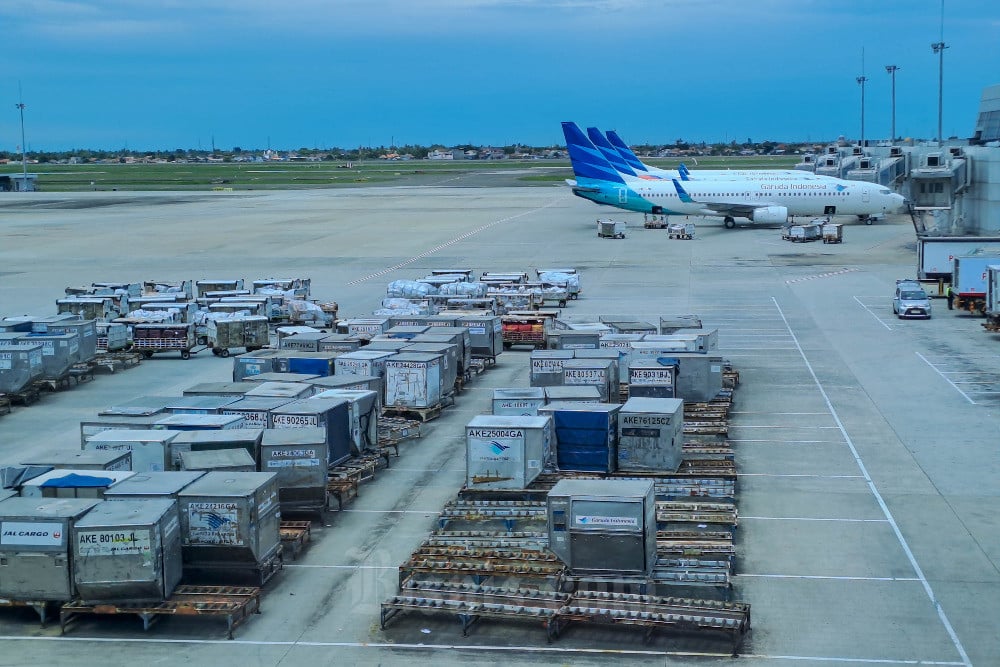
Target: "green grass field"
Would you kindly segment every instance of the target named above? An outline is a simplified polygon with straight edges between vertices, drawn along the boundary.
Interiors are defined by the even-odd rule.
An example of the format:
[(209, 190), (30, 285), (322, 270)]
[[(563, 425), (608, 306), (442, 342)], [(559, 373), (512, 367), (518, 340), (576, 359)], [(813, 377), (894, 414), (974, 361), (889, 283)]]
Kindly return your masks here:
[[(45, 165), (30, 165), (29, 172), (38, 174), (38, 190), (50, 192), (96, 191), (122, 190), (127, 191), (208, 191), (218, 189), (249, 190), (302, 189), (353, 187), (368, 185), (427, 184), (459, 176), (480, 174), (482, 179), (498, 172), (511, 171), (504, 180), (527, 186), (547, 186), (573, 177), (568, 161), (542, 160), (479, 162), (453, 162), (420, 160), (395, 162), (372, 161), (354, 164), (349, 170), (343, 163), (330, 162), (312, 163), (241, 163)], [(691, 168), (756, 168), (765, 169), (790, 168), (799, 160), (796, 156), (774, 157), (704, 157), (684, 162)], [(666, 168), (675, 168), (682, 159), (652, 159), (649, 163)], [(19, 173), (17, 167), (0, 168), (0, 173)]]

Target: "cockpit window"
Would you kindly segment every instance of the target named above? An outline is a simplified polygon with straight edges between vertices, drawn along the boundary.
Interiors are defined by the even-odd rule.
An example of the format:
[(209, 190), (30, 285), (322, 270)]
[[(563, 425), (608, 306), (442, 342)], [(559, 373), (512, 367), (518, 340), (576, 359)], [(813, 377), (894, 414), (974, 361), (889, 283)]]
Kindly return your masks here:
[(886, 189), (879, 189), (879, 193), (884, 195), (888, 195), (891, 194), (890, 190)]

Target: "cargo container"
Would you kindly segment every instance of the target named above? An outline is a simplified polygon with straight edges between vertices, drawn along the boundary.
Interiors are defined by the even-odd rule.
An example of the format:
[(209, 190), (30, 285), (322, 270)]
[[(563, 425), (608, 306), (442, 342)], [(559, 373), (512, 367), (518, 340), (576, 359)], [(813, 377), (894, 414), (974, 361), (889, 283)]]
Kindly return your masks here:
[(339, 321), (337, 324), (337, 332), (347, 334), (362, 339), (369, 339), (380, 334), (384, 334), (390, 326), (388, 318), (352, 318)]
[(718, 329), (679, 329), (670, 334), (649, 334), (643, 337), (643, 341), (648, 343), (681, 341), (685, 343), (686, 351), (706, 352), (717, 351), (718, 347)]
[(955, 256), (952, 265), (952, 275), (951, 288), (954, 295), (954, 308), (985, 314), (987, 309), (986, 298), (987, 294), (988, 266), (994, 264), (1000, 264), (1000, 255), (996, 252), (988, 252), (984, 251), (962, 256)]
[(42, 466), (57, 469), (126, 471), (132, 470), (131, 451), (98, 450), (52, 450), (36, 454), (26, 456), (26, 460), (22, 460), (20, 464), (26, 466)]
[(21, 334), (16, 341), (30, 344), (37, 343), (42, 344), (42, 379), (59, 380), (66, 376), (72, 366), (80, 361), (80, 349), (79, 345), (80, 337), (76, 332), (65, 334), (33, 333)]
[(272, 411), (272, 419), (275, 429), (317, 427), (325, 430), (329, 457), (328, 466), (337, 465), (351, 456), (352, 448), (352, 441), (350, 425), (350, 407), (346, 399), (321, 399), (316, 397), (291, 403)]
[(158, 413), (153, 415), (137, 416), (117, 415), (101, 416), (88, 420), (81, 421), (81, 448), (87, 449), (87, 440), (93, 436), (106, 432), (118, 430), (151, 430), (158, 420), (163, 418), (164, 414)]
[(596, 331), (558, 330), (549, 333), (547, 344), (549, 349), (558, 350), (597, 349), (600, 345), (600, 333)]
[(91, 296), (93, 297), (69, 297), (56, 300), (57, 313), (65, 313), (74, 315), (84, 320), (90, 320), (107, 321), (123, 314), (119, 310), (115, 300), (109, 297)]
[(256, 472), (256, 460), (243, 448), (237, 449), (228, 449), (193, 451), (178, 451), (180, 462), (180, 471), (203, 471)]
[(388, 339), (379, 337), (372, 340), (363, 348), (367, 351), (398, 352), (414, 343), (408, 339)]
[(239, 428), (237, 429), (184, 431), (177, 435), (171, 442), (169, 446), (169, 470), (180, 470), (180, 453), (187, 451), (245, 450), (254, 461), (258, 457), (264, 429), (260, 428)]
[(702, 328), (702, 323), (699, 316), (691, 314), (661, 316), (659, 319), (659, 334), (669, 334), (681, 329), (698, 329)]
[(389, 328), (384, 335), (390, 339), (401, 339), (408, 340), (420, 334), (425, 333), (431, 328), (429, 326), (419, 325), (396, 325)]
[(211, 292), (244, 290), (244, 279), (203, 279), (195, 282), (196, 292), (196, 297), (204, 297)]
[(112, 352), (124, 350), (128, 346), (128, 342), (129, 335), (128, 328), (125, 324), (119, 323), (98, 321), (96, 324), (96, 340), (95, 342), (98, 352)]
[(204, 571), (223, 574), (241, 570), (254, 572), (264, 579), (263, 570), (279, 551), (280, 541), (280, 508), (278, 502), (277, 479), (274, 473), (248, 472), (208, 472), (178, 494), (181, 521), (182, 551), (185, 571)]
[(442, 356), (442, 361), (440, 375), (441, 395), (446, 396), (455, 392), (458, 388), (457, 382), (460, 377), (465, 377), (460, 368), (459, 347), (450, 343), (433, 343), (421, 342), (410, 344), (400, 352), (403, 353), (422, 353), (437, 354)]
[(440, 405), (443, 397), (441, 391), (444, 356), (439, 354), (410, 352), (405, 352), (393, 356), (385, 362), (385, 407), (409, 409), (414, 408), (418, 409), (435, 407)]
[(539, 416), (549, 416), (553, 418), (556, 437), (556, 460), (559, 470), (613, 473), (617, 467), (618, 421), (621, 404), (564, 403), (539, 407)]
[(107, 489), (104, 494), (104, 499), (109, 501), (132, 500), (166, 500), (177, 501), (178, 493), (206, 473), (199, 471), (164, 471), (156, 472), (136, 473), (131, 477)]
[(609, 400), (613, 402), (616, 398), (620, 385), (628, 383), (628, 353), (624, 349), (612, 347), (593, 349), (579, 349), (574, 351), (574, 359), (604, 359), (613, 363), (612, 374), (613, 381)]
[(224, 396), (231, 396), (239, 398), (243, 397), (247, 391), (255, 388), (255, 384), (247, 382), (210, 382), (208, 383), (200, 383), (192, 386), (182, 392), (186, 396), (205, 396), (209, 395)]
[[(460, 373), (470, 369), (473, 356), (471, 350), (472, 346), (470, 329), (459, 325), (451, 326), (439, 326), (432, 323), (430, 328), (427, 332), (412, 339), (414, 343), (422, 342), (437, 343), (451, 343), (459, 346), (459, 355), (461, 362)], [(444, 339), (445, 336), (451, 336), (451, 339)]]
[(181, 536), (177, 503), (172, 500), (129, 500), (98, 505), (75, 523), (72, 534), (73, 577), (80, 602), (90, 604), (123, 602), (136, 603), (155, 603), (168, 599), (182, 578)]
[(600, 391), (596, 386), (590, 385), (584, 385), (568, 386), (562, 385), (560, 386), (548, 386), (543, 388), (545, 395), (545, 405), (555, 405), (565, 403), (601, 403)]
[(675, 398), (680, 398), (687, 402), (708, 402), (716, 397), (722, 389), (722, 370), (724, 363), (723, 357), (709, 353), (705, 354), (695, 353), (680, 353), (672, 355), (678, 362), (678, 368), (676, 380)]
[(277, 359), (277, 369), (280, 371), (304, 375), (331, 376), (335, 374), (336, 360), (339, 356), (347, 353), (337, 352), (304, 352), (288, 351), (282, 356)]
[(540, 387), (533, 387), (529, 388), (504, 388), (494, 389), (492, 400), (492, 414), (496, 416), (537, 416), (539, 407), (545, 404), (545, 396), (544, 389)]
[(269, 344), (270, 336), (268, 318), (263, 316), (245, 316), (240, 318), (224, 319), (211, 319), (206, 324), (206, 343), (217, 356), (228, 357), (233, 349), (242, 348), (251, 353)]
[(384, 390), (384, 378), (375, 376), (345, 374), (305, 381), (312, 386), (315, 394), (330, 389), (367, 390), (376, 392), (382, 398)]
[(336, 333), (332, 334), (328, 334), (319, 341), (319, 351), (328, 352), (349, 352), (357, 350), (361, 347), (362, 341), (360, 338), (347, 334), (342, 334)]
[(996, 264), (992, 264), (987, 267), (987, 279), (986, 314), (991, 320), (992, 327), (984, 324), (987, 329), (993, 331), (997, 330), (1000, 318), (1000, 261)]
[(54, 334), (77, 334), (79, 360), (83, 362), (91, 361), (97, 355), (97, 331), (96, 320), (63, 319), (58, 316), (51, 316), (34, 320), (32, 324), (32, 331)]
[(315, 399), (347, 400), (349, 405), (350, 429), (354, 455), (358, 455), (377, 449), (378, 439), (378, 417), (381, 412), (381, 396), (374, 391), (366, 390), (329, 389), (314, 395)]
[(285, 405), (295, 399), (267, 397), (252, 397), (243, 397), (221, 409), (223, 414), (233, 414), (242, 416), (245, 421), (245, 428), (258, 428), (262, 429), (273, 428), (273, 424), (270, 415), (271, 411)]
[(675, 359), (661, 358), (660, 362), (652, 358), (636, 360), (629, 364), (628, 371), (629, 397), (657, 398), (664, 399), (674, 398), (678, 365)]
[(238, 382), (252, 376), (263, 373), (279, 371), (276, 365), (276, 359), (282, 355), (282, 350), (258, 350), (253, 352), (240, 355), (234, 358), (233, 375), (233, 381)]
[(147, 416), (159, 414), (165, 417), (167, 413), (166, 408), (169, 404), (181, 400), (181, 397), (173, 396), (157, 396), (140, 396), (121, 402), (99, 411), (98, 416)]
[(619, 398), (618, 366), (617, 360), (603, 358), (585, 359), (575, 358), (563, 361), (563, 384), (568, 386), (585, 385), (597, 386), (603, 402), (617, 402)]
[(265, 294), (272, 292), (291, 293), (291, 296), (297, 299), (308, 299), (311, 295), (311, 278), (267, 278), (252, 281), (252, 285), (254, 293)]
[(336, 375), (359, 375), (383, 377), (385, 373), (385, 361), (395, 355), (392, 351), (379, 351), (375, 350), (369, 351), (363, 349), (340, 355), (335, 359)]
[(323, 376), (302, 373), (280, 372), (268, 372), (246, 378), (243, 382), (252, 383), (271, 382), (294, 382), (299, 383), (318, 378)]
[(183, 396), (170, 401), (165, 407), (165, 411), (170, 414), (224, 414), (222, 409), (240, 399), (232, 396)]
[(503, 350), (502, 319), (497, 315), (464, 315), (457, 318), (457, 325), (468, 329), (470, 337), (470, 349), (472, 357), (490, 360), (494, 360)]
[(82, 498), (11, 498), (0, 503), (0, 560), (3, 569), (0, 579), (0, 598), (15, 601), (40, 602), (48, 601), (65, 602), (74, 599), (76, 594), (72, 573), (72, 553), (69, 536), (75, 523), (102, 501)]
[(560, 386), (564, 384), (563, 379), (563, 362), (574, 358), (573, 350), (532, 350), (530, 358), (531, 367), (530, 378), (530, 386), (538, 387)]
[(126, 451), (131, 452), (133, 472), (144, 472), (168, 470), (172, 468), (170, 457), (170, 444), (180, 434), (180, 430), (147, 429), (138, 430), (128, 429), (104, 430), (87, 438), (84, 446), (85, 450), (97, 450)]
[(676, 471), (681, 461), (683, 442), (683, 401), (679, 399), (630, 397), (623, 406), (619, 416), (618, 471), (623, 472), (669, 472)]
[(305, 382), (261, 382), (258, 386), (243, 395), (247, 398), (254, 397), (283, 398), (290, 400), (298, 400), (310, 396), (313, 392), (312, 385)]
[(659, 333), (657, 325), (636, 318), (616, 317), (600, 317), (599, 321), (611, 328), (611, 335), (641, 335), (651, 333)]
[(308, 352), (318, 352), (320, 349), (320, 342), (332, 335), (327, 332), (319, 331), (314, 331), (310, 332), (296, 333), (293, 335), (282, 337), (279, 344), (281, 350), (292, 350)]
[(216, 314), (239, 314), (243, 316), (264, 317), (268, 317), (268, 307), (266, 303), (259, 301), (240, 300), (236, 301), (221, 299), (219, 301), (212, 303), (207, 306), (207, 310), (211, 313)]
[(191, 414), (174, 414), (162, 418), (153, 424), (153, 429), (166, 429), (178, 431), (243, 429), (246, 421), (239, 415)]
[(325, 428), (295, 428), (291, 429), (274, 429), (266, 432), (261, 446), (260, 465), (261, 472), (276, 473), (281, 513), (321, 513), (327, 508), (327, 462), (330, 458), (327, 449)]
[(64, 468), (52, 470), (22, 483), (20, 491), (22, 497), (49, 498), (88, 498), (101, 499), (105, 490), (115, 484), (132, 476), (133, 472), (127, 470), (121, 471)]
[(0, 393), (15, 394), (21, 391), (35, 381), (42, 377), (43, 369), (43, 346), (39, 344), (10, 344), (0, 341)]
[(480, 415), (473, 418), (466, 427), (466, 448), (467, 470), (466, 487), (470, 489), (525, 489), (537, 477), (552, 457), (553, 423), (551, 417), (531, 416), (502, 416)]
[(635, 480), (603, 480), (569, 479), (558, 482), (547, 495), (549, 547), (566, 564), (570, 574), (576, 576), (651, 576), (656, 562), (656, 510), (653, 481)]

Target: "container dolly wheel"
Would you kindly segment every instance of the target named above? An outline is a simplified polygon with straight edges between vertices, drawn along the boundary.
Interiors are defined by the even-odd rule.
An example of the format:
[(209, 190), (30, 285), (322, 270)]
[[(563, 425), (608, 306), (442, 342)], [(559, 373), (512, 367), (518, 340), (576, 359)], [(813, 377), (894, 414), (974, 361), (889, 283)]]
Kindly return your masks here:
[(152, 358), (154, 354), (152, 350), (143, 350), (142, 353), (145, 358), (148, 359)]
[(191, 355), (191, 354), (190, 350), (185, 349), (180, 352), (181, 359), (185, 360), (190, 359)]
[(230, 356), (230, 352), (228, 348), (221, 348), (218, 354), (219, 354), (220, 357), (227, 358)]

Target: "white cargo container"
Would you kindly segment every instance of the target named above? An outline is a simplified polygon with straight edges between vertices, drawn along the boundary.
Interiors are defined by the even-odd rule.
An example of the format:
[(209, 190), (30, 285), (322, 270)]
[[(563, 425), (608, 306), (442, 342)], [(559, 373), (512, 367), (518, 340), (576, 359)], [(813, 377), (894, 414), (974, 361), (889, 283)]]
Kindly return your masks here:
[(282, 398), (290, 401), (302, 399), (309, 396), (313, 393), (312, 386), (304, 382), (262, 382), (256, 387), (246, 392), (245, 397), (270, 398)]
[(545, 390), (541, 387), (530, 387), (528, 388), (504, 388), (494, 389), (492, 403), (492, 414), (496, 416), (537, 416), (538, 408), (545, 404)]
[(143, 430), (116, 429), (102, 432), (87, 438), (84, 449), (97, 450), (130, 451), (132, 458), (132, 471), (137, 472), (163, 471), (172, 469), (170, 459), (170, 445), (181, 432), (176, 430), (157, 429)]
[(273, 424), (270, 415), (272, 410), (276, 409), (290, 402), (295, 399), (271, 397), (257, 397), (253, 396), (242, 398), (222, 408), (222, 414), (229, 415), (241, 415), (245, 421), (245, 428), (272, 428)]
[(21, 496), (37, 498), (83, 498), (102, 499), (104, 490), (136, 474), (130, 471), (117, 471), (82, 469), (55, 469), (26, 481), (21, 487)]
[(469, 422), (466, 428), (467, 448), (467, 489), (524, 489), (538, 476), (552, 456), (553, 427), (551, 418), (538, 416), (501, 416), (479, 415)]
[(596, 386), (599, 390), (602, 402), (618, 401), (618, 383), (617, 361), (606, 359), (574, 359), (563, 361), (563, 384), (568, 386), (587, 385)]
[(675, 471), (680, 464), (683, 444), (683, 400), (667, 398), (646, 398), (630, 397), (623, 406), (618, 419), (619, 436), (618, 457), (618, 470), (625, 472), (656, 472)]
[(666, 399), (674, 397), (676, 388), (677, 364), (662, 364), (653, 358), (637, 360), (629, 364), (628, 370), (629, 396)]
[(358, 375), (383, 377), (385, 373), (385, 365), (387, 360), (394, 356), (394, 352), (390, 351), (366, 350), (362, 349), (337, 356), (335, 360), (335, 375)]
[(428, 408), (440, 405), (442, 399), (441, 388), (441, 377), (444, 357), (440, 354), (426, 353), (400, 353), (385, 361), (385, 403), (386, 407), (405, 408)]
[(532, 350), (530, 358), (531, 367), (530, 376), (530, 385), (534, 387), (542, 387), (559, 386), (563, 384), (563, 363), (567, 360), (574, 358), (573, 350)]

